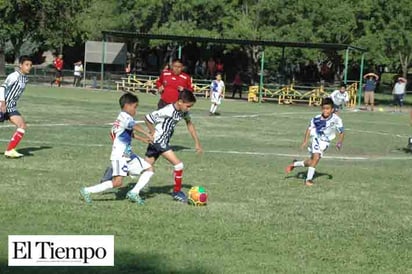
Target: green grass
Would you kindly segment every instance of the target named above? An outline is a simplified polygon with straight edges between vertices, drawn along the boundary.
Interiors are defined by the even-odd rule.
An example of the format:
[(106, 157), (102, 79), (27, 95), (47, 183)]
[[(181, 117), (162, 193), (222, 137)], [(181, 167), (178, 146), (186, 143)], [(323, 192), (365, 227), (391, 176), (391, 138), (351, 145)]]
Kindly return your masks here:
[[(303, 158), (307, 153), (299, 149), (305, 128), (311, 117), (320, 112), (317, 108), (256, 104), (226, 100), (219, 110), (222, 116), (208, 117), (209, 102), (201, 97), (193, 110), (193, 118), (205, 151), (203, 156), (197, 156), (193, 150), (193, 143), (183, 123), (179, 125), (171, 142), (178, 148), (177, 154), (185, 164), (184, 183), (186, 191), (193, 185), (203, 185), (209, 193), (208, 207), (198, 208), (175, 203), (170, 196), (172, 167), (164, 160), (158, 161), (146, 204), (143, 208), (122, 199), (117, 199), (115, 194), (94, 195), (94, 204), (87, 206), (79, 197), (79, 188), (97, 183), (107, 165), (111, 148), (108, 131), (119, 110), (117, 101), (120, 93), (30, 86), (19, 103), (19, 109), (29, 124), (28, 131), (18, 148), (28, 156), (17, 160), (1, 159), (0, 225), (0, 273), (412, 273), (412, 183), (411, 154), (402, 151), (411, 132), (408, 114), (352, 112), (343, 112), (341, 116), (347, 129), (343, 151), (328, 150), (317, 168), (316, 186), (309, 188), (303, 186), (304, 169), (294, 171), (290, 176), (285, 176), (283, 169), (294, 157)], [(7, 236), (20, 234), (104, 234), (115, 235), (115, 267), (76, 268), (70, 267), (51, 268), (7, 267)], [(138, 119), (155, 108), (158, 97), (139, 93), (140, 102)], [(4, 148), (14, 129), (6, 123), (0, 129), (1, 144)], [(145, 145), (135, 142), (135, 151), (141, 155), (145, 153)], [(126, 179), (124, 183), (133, 183), (133, 179)]]

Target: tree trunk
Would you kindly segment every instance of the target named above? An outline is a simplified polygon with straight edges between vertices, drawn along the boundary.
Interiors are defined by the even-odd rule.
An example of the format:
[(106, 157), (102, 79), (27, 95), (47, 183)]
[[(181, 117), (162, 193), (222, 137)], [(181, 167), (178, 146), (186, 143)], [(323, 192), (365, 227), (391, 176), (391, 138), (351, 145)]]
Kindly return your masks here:
[(4, 75), (6, 74), (5, 71), (5, 45), (3, 41), (0, 41), (0, 75)]
[(399, 51), (400, 65), (401, 63), (402, 77), (407, 78), (408, 68), (410, 60), (410, 54), (408, 55), (404, 55), (400, 52)]

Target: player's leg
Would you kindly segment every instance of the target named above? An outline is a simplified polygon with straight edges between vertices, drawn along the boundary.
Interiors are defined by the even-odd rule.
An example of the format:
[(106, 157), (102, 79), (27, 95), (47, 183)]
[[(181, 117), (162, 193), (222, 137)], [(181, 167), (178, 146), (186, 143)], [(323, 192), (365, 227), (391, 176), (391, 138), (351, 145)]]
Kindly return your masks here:
[(319, 153), (313, 153), (311, 157), (312, 158), (305, 161), (305, 165), (308, 166), (307, 177), (306, 175), (305, 184), (307, 186), (312, 186), (313, 184), (313, 178), (315, 173), (316, 167), (321, 157), (321, 154)]
[(372, 92), (374, 91), (370, 92), (370, 97), (369, 100), (370, 98), (371, 111), (374, 111), (374, 92)]
[(133, 189), (128, 192), (126, 196), (130, 201), (135, 202), (140, 205), (144, 204), (144, 200), (139, 195), (141, 190), (147, 185), (154, 173), (151, 164), (150, 164), (143, 159), (136, 155), (136, 158), (134, 158), (128, 163), (129, 167), (129, 174), (132, 175), (136, 175), (141, 174), (137, 183), (133, 188)]
[(370, 97), (369, 94), (371, 92), (365, 92), (364, 95), (364, 101), (365, 109), (368, 110), (368, 106)]
[(11, 158), (18, 158), (24, 156), (23, 154), (17, 152), (15, 149), (20, 142), (24, 136), (26, 128), (27, 127), (23, 117), (20, 114), (17, 110), (9, 113), (8, 114), (9, 119), (11, 123), (15, 125), (17, 128), (13, 135), (12, 136), (10, 141), (5, 152), (5, 156)]
[(170, 149), (162, 153), (162, 156), (171, 163), (174, 167), (173, 175), (174, 185), (173, 193), (172, 194), (174, 199), (183, 202), (187, 202), (187, 198), (185, 194), (181, 191), (182, 187), (183, 172), (184, 166), (180, 159), (179, 160), (173, 151), (173, 150)]
[(101, 183), (89, 187), (85, 187), (81, 188), (80, 193), (81, 195), (87, 203), (91, 203), (92, 201), (90, 194), (95, 193), (100, 193), (105, 191), (116, 187), (120, 187), (122, 184), (123, 177), (127, 176), (127, 172), (128, 172), (126, 160), (111, 160), (111, 167), (106, 169), (102, 179)]

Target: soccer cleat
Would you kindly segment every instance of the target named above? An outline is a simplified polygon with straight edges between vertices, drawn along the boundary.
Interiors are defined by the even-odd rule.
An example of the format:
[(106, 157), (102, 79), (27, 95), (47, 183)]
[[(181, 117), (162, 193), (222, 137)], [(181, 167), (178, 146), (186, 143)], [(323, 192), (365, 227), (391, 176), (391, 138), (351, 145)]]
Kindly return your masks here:
[(80, 193), (82, 197), (85, 201), (87, 204), (91, 204), (92, 202), (92, 200), (89, 192), (84, 188), (84, 187), (80, 189)]
[(285, 168), (285, 170), (286, 174), (290, 173), (295, 168), (294, 163), (298, 160), (293, 160), (293, 162)]
[(130, 200), (132, 202), (134, 202), (138, 204), (139, 205), (144, 205), (144, 200), (136, 193), (130, 191), (126, 194), (126, 198)]
[(186, 203), (187, 202), (187, 198), (184, 192), (180, 191), (176, 192), (174, 192), (173, 191), (172, 196), (174, 200), (179, 201), (183, 203)]
[(306, 180), (304, 184), (306, 185), (304, 186), (313, 186), (314, 182), (311, 180)]
[(8, 158), (20, 158), (24, 156), (23, 154), (19, 153), (14, 149), (10, 149), (12, 150), (5, 151), (4, 155)]

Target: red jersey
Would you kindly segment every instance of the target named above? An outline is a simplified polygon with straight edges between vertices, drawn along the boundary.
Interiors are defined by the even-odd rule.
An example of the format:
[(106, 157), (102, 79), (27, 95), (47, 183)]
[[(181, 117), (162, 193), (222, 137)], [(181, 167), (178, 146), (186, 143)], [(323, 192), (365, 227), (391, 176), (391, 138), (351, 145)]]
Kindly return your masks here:
[(55, 58), (53, 62), (54, 67), (58, 70), (62, 70), (63, 68), (63, 60), (59, 58)]
[(157, 89), (161, 86), (165, 87), (164, 88), (163, 92), (160, 98), (167, 103), (173, 103), (177, 101), (179, 93), (178, 88), (180, 86), (193, 92), (192, 81), (191, 77), (187, 74), (183, 72), (178, 75), (173, 74), (171, 70), (163, 70), (159, 78), (156, 82)]

